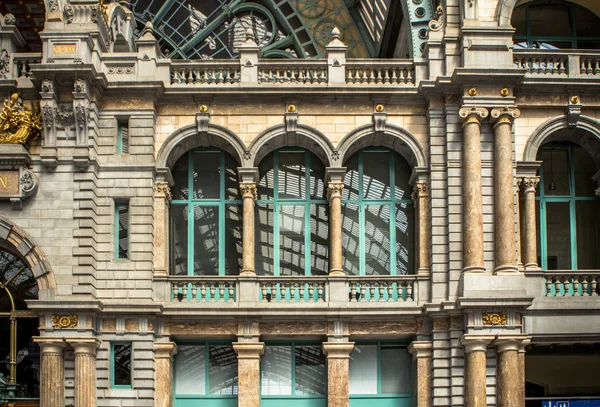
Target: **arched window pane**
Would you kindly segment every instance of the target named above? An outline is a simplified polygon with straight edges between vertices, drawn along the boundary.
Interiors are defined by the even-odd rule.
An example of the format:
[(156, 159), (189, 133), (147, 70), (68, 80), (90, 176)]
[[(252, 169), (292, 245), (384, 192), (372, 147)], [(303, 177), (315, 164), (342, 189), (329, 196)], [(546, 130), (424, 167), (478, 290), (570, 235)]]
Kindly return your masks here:
[(569, 8), (565, 7), (549, 6), (532, 6), (529, 13), (530, 21), (530, 35), (559, 36), (569, 36), (571, 33), (571, 26), (569, 16)]
[(183, 200), (188, 199), (188, 183), (189, 161), (189, 156), (186, 152), (176, 163), (171, 172), (174, 180), (174, 185), (172, 191), (173, 199), (178, 200)]
[(366, 258), (365, 263), (365, 275), (390, 275), (390, 205), (369, 205), (365, 207), (365, 254)]
[(187, 275), (188, 273), (188, 218), (188, 205), (172, 205), (170, 212), (171, 218), (171, 226), (170, 230), (171, 244), (171, 274), (180, 275)]
[(363, 161), (363, 197), (367, 199), (389, 199), (391, 195), (390, 164), (390, 152), (373, 152), (365, 151)]
[(310, 206), (310, 233), (311, 255), (311, 275), (324, 275), (328, 273), (329, 267), (329, 235), (328, 208), (327, 204), (316, 204)]
[(220, 188), (221, 184), (220, 179), (221, 162), (220, 164), (221, 153), (214, 151), (216, 152), (194, 152), (192, 156), (193, 158), (193, 199), (220, 199)]
[(242, 240), (243, 228), (242, 209), (241, 205), (227, 205), (225, 209), (225, 274), (230, 275), (238, 275), (242, 268), (242, 257), (238, 254), (243, 253), (243, 245)]
[(413, 238), (414, 212), (412, 204), (405, 203), (396, 204), (396, 220), (395, 224), (396, 244), (396, 274), (404, 275), (410, 273), (413, 268), (413, 256), (411, 255), (413, 246)]
[(582, 7), (575, 7), (576, 34), (577, 36), (586, 37), (600, 37), (600, 26), (598, 23), (599, 19), (597, 15), (586, 9)]
[(280, 231), (280, 275), (286, 275), (288, 276), (305, 274), (305, 207), (300, 205), (287, 205), (280, 207), (279, 213)]
[(278, 199), (304, 199), (306, 196), (306, 158), (304, 152), (280, 152), (278, 155)]
[(593, 177), (597, 171), (596, 166), (590, 154), (582, 148), (572, 148), (573, 156), (574, 173), (575, 195), (578, 196), (582, 196), (595, 197), (595, 191), (598, 187), (597, 183), (593, 180)]

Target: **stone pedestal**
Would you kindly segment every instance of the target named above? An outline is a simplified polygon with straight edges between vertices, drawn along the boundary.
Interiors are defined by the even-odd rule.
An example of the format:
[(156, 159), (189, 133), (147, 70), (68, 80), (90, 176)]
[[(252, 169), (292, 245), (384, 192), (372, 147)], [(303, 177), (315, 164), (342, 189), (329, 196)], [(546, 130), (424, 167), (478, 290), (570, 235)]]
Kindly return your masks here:
[(494, 273), (513, 272), (518, 272), (516, 261), (515, 230), (514, 185), (512, 151), (512, 121), (520, 116), (520, 111), (515, 108), (505, 107), (492, 109), (491, 114), (495, 121), (494, 128), (494, 189), (495, 253), (496, 265)]
[(341, 202), (342, 192), (344, 187), (344, 183), (329, 183), (328, 188), (328, 198), (330, 205), (330, 216), (329, 220), (330, 226), (330, 275), (344, 275), (343, 269), (342, 250), (342, 217)]
[(64, 392), (64, 351), (66, 344), (62, 338), (33, 337), (34, 341), (40, 346), (41, 360), (40, 391), (40, 407), (65, 407)]
[(155, 407), (172, 407), (174, 403), (173, 396), (173, 390), (174, 386), (173, 377), (173, 357), (177, 352), (177, 345), (172, 342), (161, 342), (154, 345), (155, 357)]
[(240, 183), (240, 189), (242, 194), (243, 204), (243, 262), (241, 275), (246, 276), (255, 276), (255, 259), (254, 236), (255, 232), (254, 227), (254, 204), (257, 197), (257, 188), (255, 183)]
[(521, 214), (523, 217), (523, 223), (522, 238), (523, 242), (522, 247), (523, 252), (522, 257), (525, 269), (535, 269), (539, 268), (537, 261), (536, 206), (535, 198), (536, 188), (539, 183), (539, 177), (522, 178), (521, 187), (523, 189), (524, 199), (524, 209)]
[(463, 272), (485, 272), (484, 263), (483, 236), (483, 218), (482, 191), (480, 131), (481, 120), (488, 116), (488, 110), (481, 107), (463, 107), (459, 112), (463, 125), (463, 149), (462, 153), (463, 167), (462, 181), (463, 239)]
[(415, 341), (410, 344), (408, 348), (409, 352), (413, 355), (416, 379), (415, 380), (416, 407), (432, 407), (432, 342), (426, 341)]
[(486, 357), (487, 345), (493, 340), (493, 336), (466, 335), (461, 339), (465, 349), (465, 356), (464, 403), (465, 407), (486, 407)]
[(518, 354), (519, 348), (523, 339), (521, 338), (499, 338), (494, 342), (497, 350), (497, 407), (524, 407), (524, 396), (521, 392), (524, 388), (524, 376), (521, 371), (521, 365)]
[(349, 364), (350, 354), (354, 348), (354, 342), (323, 342), (323, 352), (327, 355), (328, 377), (328, 407), (349, 407)]
[(73, 338), (65, 340), (70, 344), (74, 351), (75, 369), (74, 407), (96, 407), (96, 353), (101, 341), (95, 338)]
[(238, 357), (238, 407), (260, 407), (260, 357), (264, 352), (264, 343), (260, 342), (235, 342), (233, 347)]

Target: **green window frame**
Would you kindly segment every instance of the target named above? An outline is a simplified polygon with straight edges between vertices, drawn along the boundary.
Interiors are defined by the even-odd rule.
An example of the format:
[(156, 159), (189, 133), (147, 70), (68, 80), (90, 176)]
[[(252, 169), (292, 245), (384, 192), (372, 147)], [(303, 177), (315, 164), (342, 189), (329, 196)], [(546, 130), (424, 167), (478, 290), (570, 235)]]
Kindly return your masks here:
[[(366, 148), (359, 151), (350, 157), (348, 161), (357, 155), (357, 172), (349, 170), (346, 173), (342, 198), (343, 258), (345, 271), (353, 275), (367, 276), (367, 237), (370, 243), (376, 240), (374, 236), (367, 236), (368, 232), (377, 233), (369, 224), (366, 213), (370, 207), (378, 207), (383, 210), (378, 213), (378, 218), (388, 220), (389, 234), (389, 259), (386, 263), (390, 275), (409, 274), (415, 274), (415, 263), (414, 204), (407, 186), (407, 191), (396, 191), (396, 168), (397, 160), (402, 160), (408, 168), (408, 163), (395, 151), (385, 148)], [(388, 169), (389, 185), (384, 185), (385, 188), (389, 188), (388, 198), (381, 198), (373, 199), (365, 196), (366, 189), (371, 181), (365, 182), (365, 154), (382, 153), (388, 154)], [(397, 221), (402, 212), (406, 214), (406, 226), (407, 240), (405, 249), (402, 253), (406, 258), (405, 270), (398, 270), (398, 250), (401, 246), (397, 238)], [(350, 213), (351, 207), (355, 207), (358, 212), (358, 225), (356, 225), (356, 220), (346, 214)], [(358, 245), (351, 242), (356, 239), (355, 233), (358, 226)], [(353, 266), (358, 263), (358, 274)], [(352, 260), (358, 256), (358, 262)], [(359, 179), (354, 179), (357, 175)]]
[[(261, 358), (260, 369), (260, 394), (262, 407), (276, 407), (284, 405), (291, 407), (326, 407), (327, 403), (327, 391), (328, 385), (326, 356), (322, 352), (322, 343), (317, 343), (310, 341), (274, 341), (265, 343), (265, 352)], [(289, 347), (290, 363), (289, 380), (290, 394), (263, 394), (264, 382), (268, 380), (269, 372), (266, 366), (267, 362), (265, 354), (269, 352), (268, 348), (274, 348), (277, 347)], [(321, 374), (323, 390), (322, 394), (303, 394), (297, 390), (300, 381), (309, 379), (308, 372), (299, 373), (297, 357), (301, 354), (303, 347), (313, 347), (319, 349), (323, 358), (323, 364)], [(312, 371), (312, 378), (319, 377), (319, 372)], [(297, 379), (301, 375), (303, 379)]]
[[(528, 49), (534, 48), (538, 49), (533, 45), (540, 43), (553, 42), (559, 42), (570, 43), (570, 49), (577, 49), (580, 41), (600, 41), (600, 37), (577, 36), (577, 26), (576, 9), (582, 9), (592, 13), (587, 9), (574, 3), (551, 1), (538, 1), (525, 4), (516, 8), (514, 13), (522, 12), (523, 9), (525, 13), (526, 35), (514, 35), (515, 48), (521, 48), (520, 44), (525, 42)], [(531, 31), (531, 8), (538, 6), (545, 6), (545, 5), (568, 10), (570, 27), (570, 35), (566, 36), (533, 35)], [(545, 48), (539, 46), (539, 49), (554, 49), (548, 46)], [(598, 21), (600, 24), (600, 17)]]
[[(255, 207), (255, 248), (256, 270), (257, 274), (278, 276), (283, 275), (302, 275), (302, 274), (282, 274), (282, 252), (287, 259), (295, 255), (294, 248), (285, 247), (282, 241), (287, 229), (281, 220), (284, 216), (291, 220), (295, 214), (288, 211), (302, 208), (301, 220), (294, 225), (303, 229), (303, 276), (315, 275), (326, 275), (329, 270), (328, 262), (329, 250), (328, 242), (329, 224), (329, 203), (324, 197), (326, 189), (323, 179), (316, 166), (322, 166), (324, 177), (324, 167), (318, 158), (307, 150), (295, 148), (281, 148), (272, 153), (273, 167), (264, 167), (265, 160), (261, 163), (258, 190), (258, 197)], [(288, 191), (280, 192), (280, 178), (287, 178), (287, 172), (280, 172), (280, 166), (281, 154), (304, 154), (304, 179), (300, 189), (304, 188), (304, 197), (299, 198), (281, 197)], [(272, 214), (272, 225), (264, 219), (269, 219), (269, 214)], [(289, 261), (289, 269), (293, 268), (293, 261)], [(270, 263), (260, 260), (272, 258)], [(318, 199), (314, 195), (321, 195), (324, 199)], [(319, 194), (319, 187), (322, 183), (322, 190)], [(268, 174), (272, 170), (272, 179)], [(272, 194), (265, 192), (272, 190)], [(311, 185), (311, 177), (314, 181)]]
[[(111, 388), (129, 389), (133, 388), (133, 359), (134, 359), (132, 342), (120, 341), (111, 342), (110, 347), (110, 366)], [(117, 369), (123, 370), (122, 369), (120, 361), (120, 356), (119, 352), (122, 352), (121, 348), (129, 348), (129, 358), (128, 362), (124, 362), (129, 365), (128, 380), (128, 384), (116, 383), (123, 380), (117, 377), (117, 376), (124, 373), (128, 373), (122, 371), (118, 374)]]
[[(350, 355), (349, 390), (350, 407), (412, 407), (413, 397), (412, 391), (413, 387), (413, 381), (412, 360), (407, 350), (407, 344), (380, 340), (378, 341), (364, 341), (356, 342), (354, 349)], [(377, 366), (376, 365), (377, 377), (377, 389), (375, 393), (362, 394), (353, 392), (351, 385), (354, 358), (359, 350), (362, 346), (375, 346), (376, 350)], [(407, 381), (406, 387), (410, 391), (407, 393), (386, 393), (383, 387), (383, 366), (382, 348), (390, 347), (403, 349), (407, 355), (406, 376)]]
[[(174, 168), (181, 170), (181, 179), (175, 179), (174, 198), (171, 202), (170, 221), (171, 251), (170, 262), (171, 260), (170, 274), (194, 276), (195, 275), (238, 275), (241, 269), (242, 253), (242, 201), (239, 194), (239, 184), (237, 180), (237, 170), (235, 160), (223, 150), (212, 148), (199, 148), (187, 151), (187, 168), (178, 167), (179, 161)], [(200, 161), (209, 160), (210, 156), (204, 156), (205, 154), (218, 156), (218, 196), (208, 197), (199, 196), (195, 188), (202, 188), (201, 174), (195, 172), (195, 164), (202, 165)], [(183, 238), (185, 242), (181, 244), (175, 242), (178, 229), (184, 222), (187, 232)], [(179, 258), (183, 263), (180, 267), (175, 263)], [(176, 254), (176, 250), (183, 250), (183, 254)], [(216, 266), (210, 256), (216, 257)], [(201, 257), (204, 250), (206, 257)], [(237, 258), (232, 257), (235, 251)]]
[(128, 119), (117, 119), (117, 154), (129, 154), (129, 130)]
[(576, 188), (575, 153), (574, 148), (581, 148), (567, 145), (555, 145), (540, 148), (538, 152), (538, 159), (542, 161), (542, 155), (544, 151), (559, 151), (567, 154), (568, 177), (569, 193), (560, 195), (552, 194), (551, 191), (547, 191), (547, 185), (554, 181), (545, 179), (543, 169), (545, 165), (551, 166), (552, 164), (544, 160), (542, 166), (539, 172), (540, 182), (538, 187), (536, 199), (537, 203), (537, 210), (539, 214), (538, 227), (538, 239), (540, 243), (538, 247), (541, 263), (540, 265), (543, 270), (549, 270), (548, 253), (548, 235), (547, 220), (548, 204), (553, 204), (557, 203), (568, 204), (569, 214), (569, 235), (570, 265), (572, 270), (578, 270), (578, 248), (577, 225), (577, 204), (581, 202), (599, 201), (600, 199), (592, 194), (595, 192), (591, 190), (591, 196), (577, 195)]
[(129, 257), (129, 235), (130, 217), (129, 202), (115, 202), (115, 260), (127, 260)]

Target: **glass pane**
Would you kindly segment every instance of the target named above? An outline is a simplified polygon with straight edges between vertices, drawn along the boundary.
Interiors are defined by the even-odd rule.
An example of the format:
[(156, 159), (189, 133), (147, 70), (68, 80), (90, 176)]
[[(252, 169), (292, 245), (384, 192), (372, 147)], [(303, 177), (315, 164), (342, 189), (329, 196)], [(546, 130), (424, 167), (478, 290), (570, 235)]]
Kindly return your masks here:
[(350, 394), (377, 394), (378, 389), (377, 354), (377, 345), (356, 345), (350, 356), (349, 387)]
[(219, 259), (219, 208), (210, 206), (201, 206), (193, 205), (194, 215), (194, 275), (218, 275)]
[(220, 152), (192, 152), (193, 162), (193, 199), (220, 199)]
[(243, 246), (242, 239), (243, 230), (242, 210), (242, 205), (225, 205), (225, 227), (224, 231), (225, 237), (225, 275), (237, 275), (240, 273), (242, 266)]
[(511, 20), (511, 25), (515, 28), (515, 32), (514, 37), (520, 37), (527, 35), (526, 28), (526, 7), (517, 7), (514, 11)]
[(118, 212), (118, 239), (119, 243), (118, 252), (118, 259), (128, 259), (129, 237), (128, 227), (129, 223), (129, 209), (128, 204), (119, 204), (117, 208)]
[(409, 374), (411, 366), (411, 360), (407, 350), (403, 347), (390, 345), (381, 345), (381, 392), (384, 394), (406, 394), (410, 393), (410, 383)]
[(280, 275), (305, 275), (305, 221), (304, 216), (305, 210), (304, 206), (298, 205), (287, 205), (279, 207), (280, 217), (279, 215), (280, 241)]
[(114, 357), (113, 361), (114, 375), (114, 385), (120, 385), (131, 386), (131, 358), (132, 344), (115, 344), (113, 347)]
[(325, 395), (327, 392), (327, 375), (325, 366), (326, 358), (320, 346), (295, 346), (295, 366), (296, 370), (295, 383), (295, 395)]
[(600, 41), (597, 40), (593, 41), (585, 41), (579, 40), (577, 43), (577, 48), (580, 49), (593, 49), (597, 50), (600, 49)]
[(579, 37), (600, 37), (600, 20), (595, 14), (588, 10), (582, 7), (575, 7), (576, 17), (576, 35)]
[(595, 197), (595, 190), (598, 186), (592, 179), (596, 172), (596, 166), (590, 154), (582, 148), (577, 147), (572, 149), (573, 163), (574, 167), (575, 193), (576, 196), (582, 196)]
[(357, 200), (359, 196), (359, 181), (358, 158), (358, 153), (352, 156), (346, 161), (345, 165), (347, 169), (344, 180), (344, 188), (342, 198), (343, 199)]
[(390, 152), (371, 152), (365, 151), (363, 154), (363, 197), (366, 199), (388, 199), (391, 197), (390, 190)]
[(195, 345), (178, 345), (178, 351), (175, 356), (175, 393), (178, 395), (206, 395), (206, 365), (205, 346)]
[(172, 204), (170, 211), (171, 220), (170, 224), (171, 252), (171, 267), (170, 274), (179, 275), (187, 275), (188, 245), (188, 205), (180, 205)]
[(357, 204), (345, 203), (347, 204), (342, 204), (342, 244), (343, 266), (344, 272), (350, 275), (360, 275), (360, 258), (361, 254), (360, 250), (359, 231), (359, 209)]
[(541, 153), (543, 177), (544, 186), (543, 186), (545, 195), (570, 195), (568, 159), (568, 150), (564, 149), (544, 149)]
[(261, 395), (291, 395), (292, 391), (292, 363), (291, 346), (266, 346), (263, 356), (261, 358)]
[(274, 165), (274, 153), (271, 153), (260, 162), (259, 169), (259, 176), (260, 178), (258, 188), (258, 199), (265, 200), (274, 198), (274, 178), (275, 174)]
[(550, 6), (531, 6), (529, 14), (531, 35), (541, 35), (549, 37), (562, 36), (571, 36), (571, 28), (569, 16), (569, 11), (568, 7), (560, 7), (556, 5)]
[(396, 231), (396, 274), (404, 275), (414, 272), (413, 262), (415, 256), (415, 252), (413, 248), (414, 237), (413, 230), (414, 209), (412, 204), (404, 203), (396, 204), (396, 218), (395, 223)]
[(234, 395), (238, 393), (238, 362), (236, 354), (231, 346), (209, 346), (209, 373), (210, 395)]
[(328, 217), (329, 209), (326, 204), (310, 204), (310, 222), (311, 234), (310, 238), (311, 244), (311, 275), (320, 275), (327, 274), (329, 270), (329, 266), (328, 262), (329, 258), (329, 228)]
[(278, 167), (278, 185), (279, 199), (301, 199), (306, 197), (306, 165), (305, 167), (306, 156), (304, 152), (278, 152), (278, 158), (279, 162)]
[[(570, 49), (573, 48), (573, 43), (570, 41), (565, 41), (549, 40), (545, 39), (543, 40), (537, 39), (532, 41), (532, 48), (544, 50)], [(539, 64), (543, 65), (546, 63), (541, 63)]]
[(600, 247), (600, 200), (576, 201), (577, 237), (577, 269), (600, 269), (600, 250), (597, 249)]
[(256, 224), (255, 231), (255, 261), (256, 273), (259, 275), (273, 275), (274, 271), (274, 215), (274, 204), (257, 204), (255, 208), (255, 220)]
[(395, 181), (395, 199), (400, 200), (411, 200), (412, 189), (409, 185), (409, 180), (412, 173), (411, 169), (407, 161), (397, 153), (394, 153), (395, 159), (395, 169), (394, 173)]
[(318, 157), (310, 152), (310, 199), (326, 199), (326, 190), (324, 182), (325, 174), (325, 167)]
[(238, 164), (232, 156), (227, 153), (224, 153), (225, 157), (225, 199), (231, 200), (240, 199), (239, 192), (239, 183), (237, 171)]
[[(38, 295), (38, 286), (35, 278), (32, 272), (21, 259), (6, 251), (0, 250), (0, 282), (4, 283), (11, 280), (7, 287), (11, 292), (16, 310), (28, 308), (25, 300), (30, 299), (37, 299)], [(0, 292), (0, 312), (8, 312), (12, 310), (12, 305), (9, 297), (3, 288)], [(0, 339), (2, 339), (2, 332), (6, 333), (6, 345), (8, 346), (9, 337), (8, 335), (9, 329), (5, 331), (0, 330)], [(18, 320), (17, 329), (20, 329), (23, 320)], [(33, 325), (37, 330), (37, 323)], [(0, 357), (0, 361), (5, 360)], [(35, 322), (36, 318), (31, 320)], [(0, 346), (5, 345), (2, 342)]]
[(571, 269), (571, 252), (570, 247), (571, 243), (570, 228), (570, 214), (568, 202), (547, 202), (546, 207), (547, 239), (547, 252), (548, 270), (567, 270)]
[(173, 168), (171, 172), (174, 180), (174, 185), (172, 189), (173, 200), (183, 200), (188, 199), (188, 171), (189, 157), (188, 153), (184, 153), (179, 159)]
[(365, 264), (366, 268), (365, 275), (390, 275), (390, 205), (369, 205), (365, 207), (365, 253), (366, 259)]

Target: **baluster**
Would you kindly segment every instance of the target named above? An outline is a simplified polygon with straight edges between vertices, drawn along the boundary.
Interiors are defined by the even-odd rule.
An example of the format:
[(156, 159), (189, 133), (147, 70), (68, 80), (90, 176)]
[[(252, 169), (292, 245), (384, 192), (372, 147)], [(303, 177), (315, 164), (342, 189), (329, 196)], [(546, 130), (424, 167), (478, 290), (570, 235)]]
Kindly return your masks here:
[(188, 283), (183, 283), (182, 288), (182, 302), (188, 302), (188, 296), (187, 298), (188, 290)]
[(201, 285), (201, 295), (200, 302), (205, 302), (206, 300), (206, 292), (207, 290), (206, 283), (202, 282)]
[(374, 302), (375, 300), (375, 283), (371, 282), (369, 282), (369, 292), (370, 296), (369, 300), (370, 302)]
[(376, 82), (378, 84), (382, 83), (383, 82), (382, 73), (382, 69), (380, 68), (381, 69), (377, 69)]
[(179, 289), (178, 285), (176, 283), (172, 283), (171, 285), (172, 297), (173, 301), (177, 300), (178, 298), (177, 296)]
[(597, 277), (593, 276), (592, 275), (591, 288), (591, 295), (594, 296), (598, 296), (597, 287)]
[(285, 302), (286, 300), (286, 288), (285, 283), (281, 282), (283, 283), (279, 283), (280, 298), (280, 302)]
[(398, 84), (397, 68), (392, 68), (392, 72), (391, 83), (394, 84)]
[(305, 284), (307, 283), (300, 283), (299, 290), (299, 301), (301, 302), (305, 302)]
[(560, 64), (559, 71), (559, 75), (562, 75), (566, 74), (566, 68), (567, 60), (563, 59), (561, 59)]
[(346, 74), (346, 83), (349, 84), (353, 83), (353, 80), (352, 69), (347, 69)]
[(234, 282), (229, 282), (228, 287), (228, 302), (234, 302), (235, 300), (235, 289)]
[(185, 82), (186, 84), (190, 84), (193, 83), (193, 76), (191, 70), (187, 69), (183, 72), (185, 72)]
[(384, 302), (385, 300), (385, 289), (384, 282), (379, 282), (378, 284), (378, 288), (379, 302)]
[(374, 69), (370, 69), (370, 74), (368, 78), (368, 83), (371, 84), (375, 82), (375, 71)]
[(314, 284), (312, 283), (308, 283), (308, 293), (309, 297), (308, 302), (314, 302)]
[(225, 283), (224, 282), (220, 282), (218, 283), (219, 289), (219, 302), (224, 302), (225, 287)]
[(408, 68), (407, 68), (407, 74), (406, 83), (409, 84), (413, 84), (413, 80), (412, 75), (413, 77), (412, 69)]
[(597, 75), (600, 70), (600, 63), (598, 59), (597, 59), (593, 61), (593, 75)]
[(356, 299), (357, 293), (357, 289), (356, 282), (351, 282), (350, 285), (351, 289), (350, 294), (350, 302), (357, 302), (357, 297)]
[(318, 287), (318, 289), (317, 296), (318, 294), (317, 302), (324, 302), (324, 284), (322, 281), (317, 283)]
[(200, 72), (197, 68), (195, 71), (194, 69), (194, 79), (193, 84), (196, 85), (200, 83)]
[(388, 282), (387, 288), (388, 294), (388, 302), (392, 302), (394, 301), (393, 296), (393, 282)]
[(580, 296), (581, 294), (579, 293), (580, 285), (579, 280), (579, 276), (575, 276), (573, 279), (573, 291), (574, 291), (573, 295), (576, 296)]
[(406, 84), (405, 69), (406, 68), (402, 68), (399, 70), (400, 76), (398, 82), (400, 84)]
[(589, 58), (586, 62), (587, 68), (586, 70), (588, 75), (591, 75), (593, 73), (592, 64), (592, 60), (590, 59)]
[(223, 79), (224, 83), (228, 83), (230, 84), (232, 83), (230, 79), (230, 69), (229, 71), (228, 69), (223, 72), (224, 74), (224, 75)]
[(564, 287), (564, 296), (571, 296), (570, 292), (570, 288), (571, 284), (570, 279), (568, 276), (565, 276), (563, 281)]
[(208, 70), (205, 69), (204, 72), (203, 77), (203, 81), (202, 79), (203, 84), (208, 84), (209, 82), (209, 75)]
[(216, 291), (215, 284), (216, 283), (212, 282), (210, 284), (210, 290), (209, 295), (210, 297), (209, 302), (215, 302), (215, 295)]
[(193, 302), (197, 302), (197, 283), (192, 283), (192, 295), (191, 299)]
[(390, 69), (386, 68), (384, 70), (384, 78), (383, 80), (384, 84), (389, 84), (390, 82), (389, 70)]
[(546, 283), (546, 296), (552, 296), (552, 280), (550, 277), (546, 277), (545, 279)]
[(326, 71), (322, 69), (320, 70), (319, 83), (325, 83), (327, 82), (327, 78)]
[(554, 277), (553, 279), (555, 287), (555, 296), (560, 296), (560, 289), (561, 285), (560, 276), (556, 276), (558, 277)]
[(262, 296), (261, 302), (268, 302), (267, 297), (267, 284), (265, 283), (260, 283), (261, 294)]
[(276, 292), (274, 298), (273, 289), (273, 284), (271, 283), (269, 283), (267, 287), (267, 297), (271, 299), (268, 299), (269, 302), (276, 302)]
[(296, 297), (295, 299), (296, 291), (296, 285), (298, 284), (294, 282), (290, 284), (290, 302), (296, 302)]
[(413, 281), (409, 281), (408, 283), (407, 281), (407, 301), (411, 302), (414, 301), (413, 294)]
[(403, 297), (405, 282), (398, 282), (397, 285), (397, 292), (398, 302), (404, 301), (404, 295)]
[(583, 280), (582, 286), (583, 296), (589, 296), (588, 289), (589, 284), (588, 281), (588, 276), (582, 276)]

